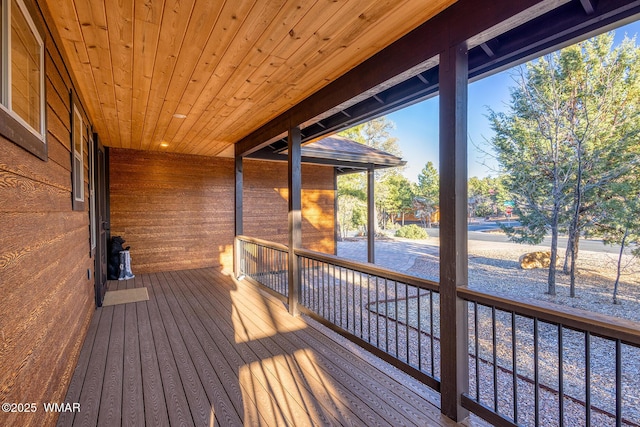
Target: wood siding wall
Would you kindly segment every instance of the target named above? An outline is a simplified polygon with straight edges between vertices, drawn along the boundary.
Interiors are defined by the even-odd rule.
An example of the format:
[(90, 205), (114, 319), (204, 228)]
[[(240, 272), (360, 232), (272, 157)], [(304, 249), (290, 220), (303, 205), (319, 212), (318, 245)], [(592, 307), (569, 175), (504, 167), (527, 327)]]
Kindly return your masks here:
[[(111, 235), (121, 235), (131, 247), (133, 274), (218, 266), (231, 270), (234, 229), (234, 163), (232, 159), (118, 149), (111, 149), (110, 156)], [(250, 160), (244, 160), (244, 220), (245, 234), (283, 243), (287, 242), (287, 164)], [(303, 170), (303, 245), (308, 248), (333, 253), (334, 202), (333, 195), (333, 169), (326, 167), (315, 167), (304, 165)]]
[(234, 167), (232, 159), (119, 149), (111, 149), (110, 154), (110, 192), (111, 236), (120, 235), (126, 240), (125, 246), (131, 245), (132, 269), (134, 274), (141, 273), (189, 269), (232, 264), (234, 229)]
[[(95, 305), (93, 277), (88, 278), (88, 270), (93, 275), (93, 260), (90, 256), (88, 185), (87, 127), (83, 129), (85, 147), (84, 158), (85, 211), (72, 211), (71, 178), (70, 110), (69, 92), (73, 83), (51, 33), (46, 33), (46, 52), (45, 56), (48, 160), (43, 161), (0, 136), (0, 402), (37, 403), (37, 414), (0, 412), (0, 425), (41, 426), (55, 424), (58, 414), (44, 411), (43, 402), (63, 402)], [(25, 1), (31, 10), (39, 11), (31, 1)], [(39, 12), (34, 18), (46, 28)]]

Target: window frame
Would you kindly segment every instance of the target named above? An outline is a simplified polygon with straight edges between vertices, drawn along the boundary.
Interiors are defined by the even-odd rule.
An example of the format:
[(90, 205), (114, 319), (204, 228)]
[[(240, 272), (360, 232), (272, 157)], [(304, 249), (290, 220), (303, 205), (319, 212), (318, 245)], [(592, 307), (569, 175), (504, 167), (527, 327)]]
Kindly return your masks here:
[[(74, 211), (85, 211), (85, 192), (84, 169), (84, 148), (85, 144), (84, 137), (84, 121), (81, 110), (72, 90), (70, 92), (71, 107), (70, 112), (70, 140), (71, 148), (70, 152), (71, 162), (71, 184), (72, 207)], [(79, 143), (77, 143), (76, 137), (80, 138)], [(79, 153), (77, 149), (79, 146)]]
[(95, 187), (96, 177), (96, 173), (95, 169), (96, 165), (95, 146), (95, 142), (97, 139), (97, 135), (90, 128), (89, 133), (88, 147), (89, 177), (89, 210), (90, 232), (90, 256), (93, 257), (97, 243), (97, 230), (96, 191)]
[[(45, 66), (46, 44), (42, 24), (33, 17), (37, 15), (21, 0), (0, 0), (0, 17), (2, 21), (0, 39), (0, 135), (45, 161), (48, 159), (46, 100), (46, 86), (45, 81), (46, 75)], [(40, 93), (39, 105), (40, 109), (40, 129), (35, 129), (13, 110), (11, 104), (12, 100), (11, 41), (12, 24), (11, 19), (11, 10), (14, 1), (24, 17), (31, 32), (38, 42), (40, 49), (39, 61), (40, 69), (39, 77)]]

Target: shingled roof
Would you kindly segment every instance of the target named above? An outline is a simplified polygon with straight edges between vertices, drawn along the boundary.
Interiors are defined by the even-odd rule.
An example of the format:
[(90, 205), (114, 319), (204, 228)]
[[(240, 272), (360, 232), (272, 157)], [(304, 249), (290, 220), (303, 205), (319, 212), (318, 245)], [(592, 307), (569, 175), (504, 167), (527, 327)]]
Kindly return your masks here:
[[(407, 162), (394, 155), (337, 135), (334, 135), (304, 144), (301, 148), (302, 162), (330, 165), (336, 167), (339, 173), (347, 173), (366, 169), (371, 165), (376, 169), (404, 166)], [(284, 149), (277, 152), (269, 152), (263, 149), (248, 157), (270, 160), (278, 160), (285, 161), (288, 151)]]

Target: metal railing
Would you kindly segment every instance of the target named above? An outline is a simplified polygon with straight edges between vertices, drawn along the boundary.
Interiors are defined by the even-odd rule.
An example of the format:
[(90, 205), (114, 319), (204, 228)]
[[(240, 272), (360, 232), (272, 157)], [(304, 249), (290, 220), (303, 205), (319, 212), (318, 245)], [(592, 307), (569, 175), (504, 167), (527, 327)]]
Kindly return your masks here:
[(496, 425), (561, 426), (636, 426), (640, 425), (640, 332), (635, 324), (580, 310), (561, 308), (539, 302), (525, 303), (462, 288), (457, 295), (467, 301), (469, 316), (469, 393), (463, 396), (463, 406)]
[(350, 261), (333, 256), (301, 249), (295, 251), (300, 263), (301, 277), (301, 287), (299, 296), (300, 310), (352, 340), (439, 391), (440, 355), (439, 295), (437, 283), (402, 274), (369, 264)]
[(238, 266), (238, 270), (235, 274), (239, 277), (243, 276), (267, 288), (272, 294), (281, 299), (286, 301), (288, 294), (288, 250), (287, 246), (259, 239), (242, 236), (238, 236), (235, 241), (236, 245), (235, 249)]
[[(592, 313), (539, 302), (522, 302), (459, 287), (456, 295), (468, 305), (468, 335), (469, 391), (461, 396), (462, 406), (495, 425), (554, 426), (640, 426), (640, 332), (637, 324)], [(301, 272), (297, 303), (299, 311), (310, 316), (439, 391), (440, 387), (440, 301), (439, 284), (365, 263), (356, 262), (308, 250), (298, 249), (294, 252)], [(288, 250), (286, 246), (242, 236), (235, 240), (240, 273), (287, 301), (288, 289)]]

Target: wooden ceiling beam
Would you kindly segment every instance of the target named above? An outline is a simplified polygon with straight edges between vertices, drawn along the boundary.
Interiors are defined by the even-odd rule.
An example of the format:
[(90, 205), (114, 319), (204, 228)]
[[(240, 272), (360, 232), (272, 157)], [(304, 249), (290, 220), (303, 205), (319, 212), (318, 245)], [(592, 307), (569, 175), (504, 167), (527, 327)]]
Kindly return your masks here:
[(596, 6), (595, 4), (595, 0), (580, 0), (580, 2), (585, 12), (589, 15), (593, 14), (595, 11)]
[(485, 55), (479, 55), (474, 51), (469, 52), (469, 78), (473, 81), (492, 72), (498, 71), (554, 51), (637, 19), (640, 13), (640, 0), (602, 0), (594, 12), (586, 16), (581, 3), (577, 1), (566, 4), (553, 11), (553, 19), (541, 17), (525, 24), (498, 37), (488, 43), (495, 55), (487, 60)]

